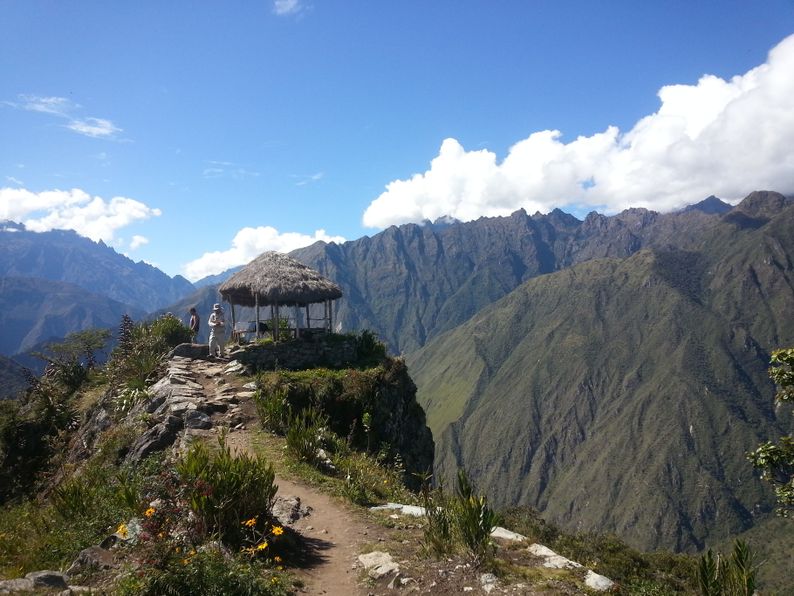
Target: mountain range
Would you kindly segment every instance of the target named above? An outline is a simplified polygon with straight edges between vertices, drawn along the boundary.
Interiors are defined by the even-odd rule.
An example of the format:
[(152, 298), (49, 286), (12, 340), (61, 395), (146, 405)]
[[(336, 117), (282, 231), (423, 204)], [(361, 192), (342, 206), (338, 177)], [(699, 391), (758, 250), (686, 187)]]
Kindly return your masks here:
[(93, 327), (116, 328), (125, 313), (137, 319), (194, 291), (193, 285), (182, 277), (170, 277), (156, 268), (143, 262), (136, 263), (101, 242), (94, 242), (71, 231), (58, 230), (39, 233), (28, 231), (22, 224), (6, 221), (0, 223), (0, 323), (4, 332), (0, 340), (0, 353), (9, 356), (24, 353), (47, 342), (60, 340), (69, 333)]
[(405, 353), (437, 444), (436, 475), (448, 483), (460, 466), (501, 506), (530, 504), (564, 527), (615, 532), (641, 548), (696, 549), (747, 529), (768, 515), (773, 503), (768, 488), (757, 479), (744, 454), (763, 440), (790, 430), (772, 407), (774, 390), (766, 375), (771, 349), (794, 344), (794, 278), (794, 207), (784, 195), (764, 191), (752, 193), (734, 208), (712, 197), (678, 213), (663, 214), (632, 208), (609, 218), (592, 212), (582, 221), (560, 211), (530, 216), (521, 210), (508, 217), (453, 224), (392, 227), (377, 236), (339, 245), (316, 244), (291, 254), (337, 281), (346, 293), (337, 311), (343, 327), (373, 327), (396, 350)]
[(28, 277), (73, 284), (93, 293), (103, 295), (116, 301), (147, 312), (163, 307), (183, 297), (195, 289), (189, 281), (180, 276), (170, 277), (155, 267), (144, 262), (136, 262), (118, 253), (102, 241), (94, 242), (72, 231), (56, 230), (45, 232), (30, 232), (22, 224), (6, 221), (0, 223), (0, 278), (13, 277)]
[[(755, 477), (743, 454), (763, 440), (790, 430), (771, 404), (774, 389), (765, 374), (771, 349), (794, 344), (791, 314), (794, 310), (794, 208), (788, 198), (771, 191), (754, 192), (734, 207), (712, 196), (677, 213), (660, 214), (646, 209), (629, 209), (610, 217), (593, 212), (581, 220), (561, 211), (529, 215), (521, 209), (511, 215), (468, 222), (449, 220), (391, 227), (378, 234), (339, 245), (319, 242), (290, 254), (334, 280), (345, 292), (334, 313), (343, 330), (371, 328), (396, 352), (405, 355), (436, 440), (436, 477), (447, 481), (459, 466), (501, 506), (532, 505), (565, 528), (613, 531), (642, 548), (697, 549), (750, 528), (768, 517), (772, 503), (768, 489)], [(120, 302), (138, 308), (149, 294), (147, 313), (171, 311), (181, 318), (191, 305), (206, 314), (218, 299), (217, 287), (232, 271), (190, 285), (186, 280), (150, 273), (158, 282), (126, 297)], [(91, 257), (75, 248), (76, 268), (62, 257), (54, 269), (48, 262), (54, 249), (27, 246), (28, 266), (0, 257), (0, 275), (12, 286), (23, 282), (9, 278), (22, 270), (88, 287), (75, 269), (90, 269)], [(108, 247), (81, 239), (113, 264), (98, 266), (110, 279), (134, 279), (138, 264), (114, 261)], [(19, 229), (0, 235), (1, 244), (31, 233)], [(68, 231), (45, 238), (57, 242), (80, 239)], [(124, 263), (129, 278), (116, 272)], [(32, 292), (44, 290), (30, 281)]]

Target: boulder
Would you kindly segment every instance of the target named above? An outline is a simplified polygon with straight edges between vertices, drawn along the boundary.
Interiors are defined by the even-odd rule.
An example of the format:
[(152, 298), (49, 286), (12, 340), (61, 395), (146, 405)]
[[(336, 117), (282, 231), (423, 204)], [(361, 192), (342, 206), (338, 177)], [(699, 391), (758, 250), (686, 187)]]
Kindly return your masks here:
[(80, 571), (88, 569), (108, 569), (115, 566), (115, 559), (113, 554), (108, 550), (99, 546), (92, 546), (82, 550), (67, 571), (67, 575), (73, 575)]
[(24, 577), (33, 583), (34, 588), (40, 588), (61, 589), (68, 588), (68, 580), (67, 576), (60, 572), (48, 570), (43, 570), (29, 573)]
[(134, 444), (130, 451), (127, 459), (132, 462), (136, 462), (140, 461), (152, 453), (163, 450), (173, 444), (177, 438), (177, 434), (183, 425), (182, 419), (175, 416), (168, 416), (164, 421), (154, 426), (141, 436)]
[(194, 409), (186, 411), (184, 418), (184, 423), (187, 428), (194, 429), (208, 429), (212, 427), (212, 422), (209, 416), (203, 412)]
[(613, 581), (602, 575), (598, 574), (591, 570), (588, 570), (585, 577), (585, 585), (596, 591), (608, 591), (612, 589), (614, 585)]
[(367, 571), (369, 577), (376, 580), (381, 578), (391, 573), (399, 573), (400, 568), (398, 564), (392, 560), (392, 556), (388, 553), (380, 551), (374, 551), (370, 553), (359, 555), (358, 561)]

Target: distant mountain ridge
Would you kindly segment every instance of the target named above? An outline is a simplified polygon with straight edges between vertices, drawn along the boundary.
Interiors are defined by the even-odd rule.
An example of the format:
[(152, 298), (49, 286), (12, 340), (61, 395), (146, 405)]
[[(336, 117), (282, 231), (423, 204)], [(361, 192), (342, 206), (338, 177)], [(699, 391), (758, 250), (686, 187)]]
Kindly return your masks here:
[(3, 330), (0, 340), (0, 354), (11, 355), (25, 352), (46, 342), (59, 340), (72, 332), (92, 328), (117, 328), (123, 314), (128, 314), (137, 320), (143, 317), (145, 312), (132, 306), (118, 302), (102, 295), (91, 293), (76, 285), (28, 277), (0, 277), (0, 326)]
[(55, 230), (41, 233), (28, 231), (22, 224), (6, 221), (0, 223), (0, 277), (30, 277), (74, 284), (94, 293), (103, 295), (147, 312), (160, 308), (177, 300), (194, 291), (193, 285), (182, 276), (170, 277), (155, 267), (142, 262), (135, 262), (112, 249), (101, 241), (97, 243), (70, 230)]
[[(338, 302), (337, 315), (343, 329), (369, 328), (377, 331), (395, 353), (409, 353), (423, 346), (428, 340), (464, 322), (485, 306), (504, 296), (529, 279), (596, 258), (615, 257), (624, 258), (644, 248), (670, 249), (696, 247), (702, 235), (735, 210), (725, 211), (725, 203), (711, 197), (687, 210), (664, 214), (633, 207), (610, 217), (592, 211), (583, 221), (556, 209), (547, 214), (528, 215), (522, 209), (507, 217), (482, 218), (468, 222), (451, 222), (440, 226), (408, 224), (390, 228), (372, 237), (366, 237), (339, 245), (320, 242), (291, 252), (291, 256), (321, 272), (341, 285), (346, 295)], [(749, 196), (771, 196), (777, 202), (789, 200), (777, 193), (762, 191)], [(750, 216), (737, 212), (736, 217), (752, 220)]]
[(685, 238), (681, 248), (665, 246), (666, 241), (623, 258), (596, 258), (528, 281), (462, 325), (437, 337), (407, 359), (437, 444), (437, 476), (447, 480), (462, 466), (497, 504), (530, 504), (566, 528), (614, 532), (641, 548), (697, 549), (745, 530), (771, 512), (771, 491), (757, 479), (744, 454), (766, 439), (792, 431), (790, 417), (778, 419), (773, 404), (774, 389), (767, 375), (770, 350), (794, 343), (794, 205), (776, 193), (753, 193), (729, 212), (710, 220), (696, 237)]

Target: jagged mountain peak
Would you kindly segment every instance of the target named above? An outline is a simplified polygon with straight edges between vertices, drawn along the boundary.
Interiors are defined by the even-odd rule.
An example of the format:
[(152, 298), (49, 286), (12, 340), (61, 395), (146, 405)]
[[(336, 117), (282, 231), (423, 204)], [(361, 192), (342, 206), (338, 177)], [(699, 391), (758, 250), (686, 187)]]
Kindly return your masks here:
[(682, 213), (697, 211), (710, 215), (721, 215), (731, 210), (733, 206), (723, 201), (714, 195), (712, 195), (695, 204), (689, 205), (681, 210)]
[(755, 191), (751, 193), (740, 202), (733, 210), (755, 218), (769, 218), (781, 212), (792, 204), (791, 200), (782, 194), (774, 191), (764, 191)]

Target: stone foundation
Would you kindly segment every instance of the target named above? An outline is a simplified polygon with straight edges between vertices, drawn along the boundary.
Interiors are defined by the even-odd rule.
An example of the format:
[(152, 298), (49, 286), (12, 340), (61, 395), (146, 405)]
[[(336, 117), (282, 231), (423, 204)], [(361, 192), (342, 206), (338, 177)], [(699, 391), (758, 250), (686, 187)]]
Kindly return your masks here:
[(239, 361), (251, 371), (283, 369), (290, 370), (299, 370), (319, 367), (342, 368), (353, 366), (356, 362), (356, 338), (341, 336), (315, 338), (311, 340), (295, 340), (274, 344), (258, 344), (246, 345), (229, 352), (229, 358)]

